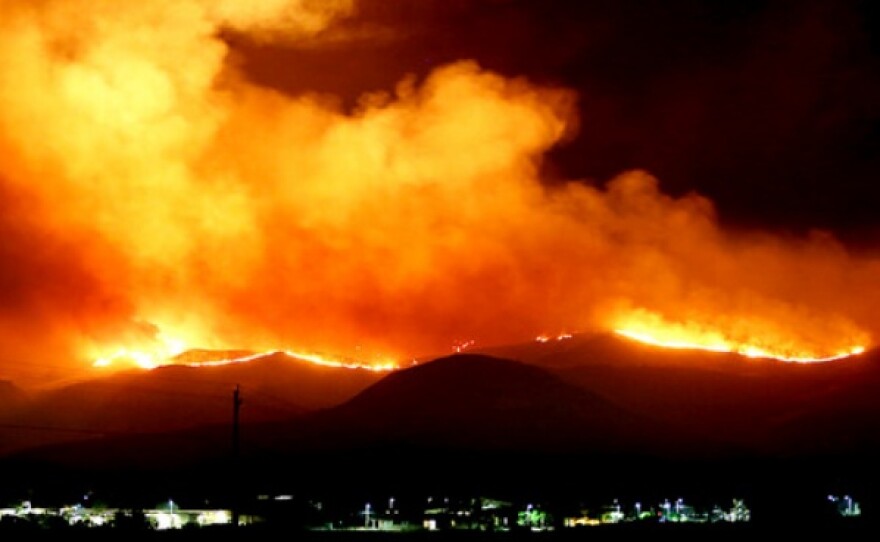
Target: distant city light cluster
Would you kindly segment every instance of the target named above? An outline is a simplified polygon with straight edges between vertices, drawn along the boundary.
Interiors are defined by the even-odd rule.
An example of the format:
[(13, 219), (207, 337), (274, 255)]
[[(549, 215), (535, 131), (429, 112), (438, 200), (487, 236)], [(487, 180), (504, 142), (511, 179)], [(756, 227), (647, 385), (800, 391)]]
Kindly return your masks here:
[[(199, 509), (181, 508), (172, 499), (153, 508), (142, 509), (115, 508), (98, 504), (80, 503), (59, 507), (34, 507), (30, 501), (23, 501), (14, 507), (0, 508), (0, 524), (15, 522), (29, 522), (41, 527), (52, 528), (61, 526), (102, 527), (111, 527), (137, 524), (142, 527), (157, 530), (179, 529), (190, 526), (203, 527), (213, 525), (231, 525), (231, 511), (223, 509)], [(244, 524), (250, 522), (251, 518), (244, 517), (240, 523)]]
[(674, 500), (666, 499), (658, 503), (646, 504), (638, 500), (626, 505), (616, 499), (610, 503), (594, 509), (584, 509), (580, 515), (566, 517), (563, 524), (567, 527), (595, 526), (625, 522), (652, 521), (663, 523), (707, 523), (730, 522), (748, 522), (751, 518), (751, 512), (742, 499), (732, 499), (731, 505), (725, 508), (717, 505), (704, 509), (699, 509), (680, 498)]
[(861, 509), (860, 504), (849, 495), (838, 496), (836, 495), (828, 495), (828, 501), (832, 504), (839, 515), (846, 517), (856, 517), (861, 515)]
[[(142, 528), (159, 531), (214, 526), (232, 526), (235, 516), (240, 527), (265, 523), (269, 518), (302, 517), (302, 509), (308, 509), (310, 521), (300, 526), (313, 531), (379, 531), (392, 532), (473, 530), (499, 532), (548, 531), (633, 523), (650, 524), (727, 524), (753, 522), (752, 512), (743, 498), (730, 498), (725, 505), (697, 506), (680, 497), (652, 501), (614, 499), (592, 506), (567, 506), (560, 510), (537, 501), (514, 501), (485, 497), (450, 496), (404, 497), (390, 496), (342, 505), (286, 494), (259, 495), (246, 506), (247, 513), (237, 513), (225, 508), (204, 509), (179, 505), (175, 500), (169, 499), (149, 509), (117, 508), (96, 502), (87, 495), (77, 504), (59, 507), (40, 507), (27, 500), (0, 510), (0, 527), (22, 522), (45, 528), (70, 527), (107, 528), (136, 525)], [(861, 504), (850, 495), (827, 495), (833, 516), (848, 518), (861, 516)]]

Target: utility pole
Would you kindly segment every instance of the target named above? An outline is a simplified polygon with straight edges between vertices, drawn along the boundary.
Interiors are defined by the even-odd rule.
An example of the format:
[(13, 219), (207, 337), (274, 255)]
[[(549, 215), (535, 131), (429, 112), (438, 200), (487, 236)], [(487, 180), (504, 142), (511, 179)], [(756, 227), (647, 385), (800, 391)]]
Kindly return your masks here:
[(239, 441), (239, 413), (242, 402), (239, 384), (236, 386), (233, 393), (233, 416), (232, 439), (232, 481), (233, 485), (232, 508), (232, 521), (233, 527), (238, 527), (239, 523), (239, 494), (240, 488)]

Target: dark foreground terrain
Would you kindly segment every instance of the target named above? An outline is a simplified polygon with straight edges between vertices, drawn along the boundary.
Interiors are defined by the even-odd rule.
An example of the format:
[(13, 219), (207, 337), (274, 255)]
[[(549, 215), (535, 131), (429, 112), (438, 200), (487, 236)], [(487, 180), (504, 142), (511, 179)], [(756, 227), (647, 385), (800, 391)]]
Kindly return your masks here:
[(5, 539), (15, 539), (20, 536), (32, 540), (68, 540), (72, 537), (83, 540), (207, 541), (212, 540), (290, 540), (314, 542), (372, 542), (387, 541), (410, 542), (555, 542), (637, 540), (677, 540), (681, 541), (702, 540), (710, 541), (780, 539), (850, 540), (875, 539), (879, 531), (876, 525), (856, 520), (847, 520), (839, 522), (806, 522), (799, 524), (660, 525), (614, 525), (578, 528), (539, 532), (524, 531), (506, 532), (454, 531), (439, 532), (313, 531), (292, 530), (265, 526), (233, 527), (213, 527), (160, 531), (129, 530), (108, 528), (40, 530), (23, 530), (6, 527), (0, 529), (0, 535)]

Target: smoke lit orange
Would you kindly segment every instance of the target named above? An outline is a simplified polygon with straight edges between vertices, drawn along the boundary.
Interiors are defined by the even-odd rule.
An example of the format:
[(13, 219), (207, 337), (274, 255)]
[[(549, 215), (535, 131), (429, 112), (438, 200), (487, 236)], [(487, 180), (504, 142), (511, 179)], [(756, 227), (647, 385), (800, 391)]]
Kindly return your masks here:
[[(186, 347), (273, 349), (286, 344), (306, 352), (349, 352), (354, 344), (397, 360), (486, 344), (524, 341), (548, 330), (623, 331), (646, 340), (797, 360), (833, 358), (870, 346), (880, 330), (875, 313), (880, 301), (880, 259), (850, 251), (830, 235), (815, 231), (799, 239), (725, 229), (711, 201), (698, 194), (668, 195), (647, 171), (626, 171), (602, 183), (573, 178), (548, 184), (542, 176), (544, 156), (581, 124), (574, 92), (492, 72), (467, 59), (434, 67), (421, 79), (402, 73), (395, 88), (366, 90), (353, 110), (342, 109), (337, 98), (276, 88), (249, 73), (228, 33), (259, 41), (283, 40), (311, 47), (339, 46), (345, 32), (322, 42), (317, 35), (356, 10), (354, 2), (163, 0), (106, 4), (84, 0), (47, 0), (39, 2), (0, 2), (0, 235), (3, 239), (4, 283), (14, 285), (0, 309), (0, 342), (4, 363), (0, 377), (18, 381), (62, 378), (90, 364), (159, 366)], [(665, 322), (700, 322), (685, 332), (626, 316), (634, 306), (662, 315)]]

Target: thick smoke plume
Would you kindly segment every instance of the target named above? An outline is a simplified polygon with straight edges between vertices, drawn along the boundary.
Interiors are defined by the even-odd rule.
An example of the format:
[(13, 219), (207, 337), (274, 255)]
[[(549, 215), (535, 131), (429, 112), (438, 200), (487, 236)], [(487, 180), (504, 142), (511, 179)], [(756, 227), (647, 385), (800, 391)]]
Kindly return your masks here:
[(494, 74), (467, 60), (438, 67), (424, 80), (404, 79), (393, 91), (364, 95), (355, 111), (343, 111), (332, 97), (316, 94), (290, 96), (248, 81), (222, 33), (235, 32), (260, 40), (309, 41), (339, 17), (357, 16), (351, 2), (283, 1), (253, 3), (185, 0), (128, 3), (42, 0), (0, 2), (0, 285), (0, 339), (3, 375), (25, 382), (78, 374), (95, 358), (120, 348), (147, 349), (170, 344), (219, 348), (302, 348), (350, 355), (406, 357), (448, 351), (454, 342), (473, 339), (482, 344), (527, 340), (541, 333), (614, 329), (631, 321), (660, 321), (722, 332), (729, 337), (822, 355), (870, 342), (877, 329), (870, 312), (880, 299), (879, 260), (851, 254), (827, 234), (798, 239), (723, 230), (709, 201), (697, 195), (667, 197), (648, 172), (626, 172), (599, 188), (578, 181), (548, 186), (539, 177), (541, 156), (577, 127), (576, 96), (564, 89), (546, 88)]

